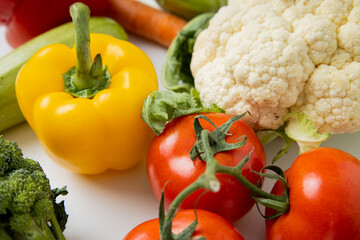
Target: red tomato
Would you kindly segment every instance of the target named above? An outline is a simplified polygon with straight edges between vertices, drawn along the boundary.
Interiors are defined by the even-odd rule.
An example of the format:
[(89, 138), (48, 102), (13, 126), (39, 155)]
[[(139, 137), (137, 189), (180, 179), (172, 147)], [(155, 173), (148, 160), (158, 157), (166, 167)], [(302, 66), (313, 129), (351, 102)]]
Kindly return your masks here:
[[(193, 127), (194, 114), (177, 118), (167, 124), (163, 133), (153, 139), (148, 152), (147, 161), (147, 172), (149, 181), (154, 194), (159, 201), (164, 184), (171, 180), (166, 186), (164, 193), (165, 205), (167, 208), (174, 199), (182, 190), (193, 182), (205, 171), (206, 165), (204, 161), (197, 159), (193, 161), (190, 159), (189, 154), (192, 147), (196, 143), (196, 138)], [(226, 174), (222, 174), (216, 173), (222, 187), (218, 193), (207, 192), (200, 198), (197, 204), (197, 208), (212, 211), (224, 217), (231, 222), (238, 220), (248, 212), (254, 204), (251, 192), (242, 185), (235, 177)], [(247, 137), (247, 143), (242, 148), (225, 152), (217, 153), (215, 157), (219, 164), (234, 167), (254, 148), (249, 161), (243, 167), (242, 174), (255, 185), (260, 178), (249, 169), (259, 171), (265, 166), (265, 155), (263, 147), (252, 129), (244, 122), (240, 120), (234, 123), (230, 129), (231, 135), (226, 137), (226, 141), (230, 143), (235, 142), (245, 134)], [(179, 207), (181, 209), (193, 209), (195, 202), (204, 190), (198, 190), (186, 198)], [(205, 115), (218, 127), (232, 117), (228, 115), (219, 113), (210, 113)], [(200, 119), (201, 126), (212, 131), (215, 129), (211, 124), (204, 120)]]
[[(266, 222), (267, 232), (267, 239), (286, 240), (301, 240), (305, 239), (310, 240), (323, 240), (327, 239), (336, 240), (343, 240), (347, 239), (360, 240), (360, 161), (351, 155), (340, 150), (329, 148), (316, 148), (316, 149), (308, 151), (298, 157), (290, 168), (286, 171), (289, 187), (289, 196), (290, 206), (289, 211), (278, 218)], [(279, 195), (282, 194), (282, 187), (278, 182), (274, 187), (272, 192)], [(266, 215), (268, 216), (274, 212), (270, 209), (266, 209)]]
[(10, 20), (12, 16), (14, 10), (20, 1), (21, 0), (3, 0), (1, 1), (0, 16), (0, 25), (7, 25)]
[[(69, 12), (70, 5), (78, 1), (75, 0), (60, 0), (62, 1), (54, 0), (5, 0), (6, 5), (10, 5), (7, 10), (1, 10), (0, 13), (0, 19), (6, 23), (7, 27), (6, 36), (7, 40), (12, 47), (17, 47), (34, 37), (61, 24), (72, 21)], [(108, 0), (96, 1), (98, 0), (78, 0), (89, 6), (92, 16), (102, 15), (108, 6)]]
[[(233, 225), (226, 220), (220, 216), (211, 212), (199, 209), (197, 212), (198, 224), (196, 229), (192, 236), (195, 240), (197, 236), (198, 237), (203, 236), (208, 240), (245, 240), (242, 236), (236, 229)], [(160, 240), (159, 227), (159, 219), (153, 219), (139, 225), (132, 230), (125, 236), (124, 240)], [(176, 215), (173, 221), (172, 228), (173, 233), (177, 234), (184, 230), (188, 226), (195, 220), (194, 210), (189, 209), (181, 211)]]

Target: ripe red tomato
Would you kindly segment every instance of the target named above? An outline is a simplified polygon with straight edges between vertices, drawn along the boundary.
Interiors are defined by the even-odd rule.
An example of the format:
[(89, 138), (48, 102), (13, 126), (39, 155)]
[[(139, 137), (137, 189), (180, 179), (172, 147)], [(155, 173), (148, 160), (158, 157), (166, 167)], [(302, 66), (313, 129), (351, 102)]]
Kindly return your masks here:
[[(166, 125), (164, 132), (154, 138), (150, 146), (147, 157), (147, 172), (149, 181), (154, 194), (159, 201), (164, 184), (170, 181), (166, 186), (164, 193), (165, 205), (167, 208), (174, 199), (182, 190), (193, 182), (205, 171), (206, 165), (204, 161), (197, 159), (192, 161), (189, 156), (190, 150), (196, 141), (196, 137), (193, 127), (193, 120), (196, 115), (188, 115), (175, 119)], [(235, 177), (225, 174), (216, 173), (216, 177), (220, 180), (221, 190), (217, 193), (207, 192), (198, 200), (197, 208), (212, 211), (224, 217), (231, 222), (238, 220), (248, 212), (254, 204), (251, 192), (240, 183)], [(250, 170), (260, 171), (265, 166), (265, 155), (263, 147), (252, 129), (244, 122), (240, 120), (234, 123), (230, 129), (231, 135), (226, 137), (226, 142), (233, 143), (244, 135), (247, 136), (247, 142), (242, 148), (216, 154), (215, 158), (220, 164), (233, 167), (236, 166), (254, 148), (249, 161), (243, 167), (242, 174), (255, 185), (258, 181), (259, 177)], [(186, 198), (179, 207), (181, 209), (193, 209), (196, 201), (204, 190), (198, 190)], [(218, 127), (232, 117), (221, 113), (209, 113), (205, 115)], [(213, 131), (215, 128), (208, 122), (200, 118), (200, 122), (204, 128)]]
[[(242, 236), (236, 229), (233, 225), (226, 220), (220, 216), (211, 212), (199, 209), (197, 212), (198, 224), (196, 229), (192, 236), (194, 238), (202, 236), (209, 240), (245, 240)], [(132, 230), (125, 236), (124, 240), (160, 240), (159, 227), (159, 219), (153, 219), (139, 225)], [(184, 230), (188, 226), (195, 220), (194, 210), (192, 209), (180, 211), (176, 216), (173, 221), (172, 228), (173, 233), (177, 234)]]
[[(360, 161), (351, 155), (342, 151), (331, 148), (316, 148), (316, 149), (308, 151), (298, 157), (286, 172), (289, 188), (289, 197), (290, 207), (288, 212), (273, 220), (266, 222), (267, 234), (267, 239), (274, 240), (298, 240), (302, 239), (313, 240), (323, 240), (327, 239), (336, 240), (343, 240), (347, 239), (360, 240)], [(271, 192), (278, 195), (282, 194), (282, 186), (277, 182)], [(270, 209), (266, 209), (266, 215), (268, 216), (274, 212)]]
[[(69, 10), (70, 5), (78, 1), (75, 0), (63, 0), (59, 1), (55, 0), (5, 0), (4, 6), (7, 7), (7, 10), (0, 10), (0, 20), (3, 20), (7, 26), (6, 38), (10, 45), (15, 48), (36, 36), (44, 32), (62, 24), (71, 21)], [(97, 1), (95, 0), (78, 0), (89, 6), (92, 16), (103, 15), (109, 4), (108, 0)]]

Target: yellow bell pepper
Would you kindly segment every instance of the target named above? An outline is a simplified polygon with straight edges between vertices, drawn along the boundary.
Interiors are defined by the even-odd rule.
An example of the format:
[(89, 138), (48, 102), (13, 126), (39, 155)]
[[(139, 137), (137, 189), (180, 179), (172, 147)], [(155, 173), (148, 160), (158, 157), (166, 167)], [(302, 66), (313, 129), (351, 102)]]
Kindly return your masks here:
[[(156, 73), (150, 58), (141, 50), (131, 43), (101, 34), (91, 34), (89, 43), (89, 34), (86, 30), (86, 21), (90, 16), (89, 9), (85, 5), (77, 3), (70, 8), (76, 30), (75, 39), (75, 45), (73, 49), (61, 44), (50, 45), (39, 50), (22, 68), (18, 75), (16, 82), (16, 95), (21, 111), (29, 124), (36, 134), (42, 146), (52, 159), (74, 172), (85, 174), (97, 174), (109, 169), (124, 170), (132, 167), (144, 158), (149, 144), (153, 136), (152, 132), (141, 119), (141, 111), (144, 100), (150, 93), (158, 88)], [(75, 18), (80, 18), (83, 24), (77, 25)], [(84, 21), (84, 5), (86, 10)]]

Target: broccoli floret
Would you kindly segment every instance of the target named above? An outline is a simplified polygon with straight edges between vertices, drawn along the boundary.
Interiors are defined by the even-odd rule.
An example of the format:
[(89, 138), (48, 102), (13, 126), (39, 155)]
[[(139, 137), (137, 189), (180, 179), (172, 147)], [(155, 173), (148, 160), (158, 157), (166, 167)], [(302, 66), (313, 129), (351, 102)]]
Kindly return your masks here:
[(19, 240), (66, 240), (63, 234), (68, 216), (65, 211), (64, 202), (56, 203), (56, 198), (60, 195), (67, 195), (66, 187), (59, 189), (51, 189), (49, 180), (38, 162), (24, 157), (22, 152), (16, 143), (5, 139), (0, 135), (0, 239), (8, 240), (12, 239)]

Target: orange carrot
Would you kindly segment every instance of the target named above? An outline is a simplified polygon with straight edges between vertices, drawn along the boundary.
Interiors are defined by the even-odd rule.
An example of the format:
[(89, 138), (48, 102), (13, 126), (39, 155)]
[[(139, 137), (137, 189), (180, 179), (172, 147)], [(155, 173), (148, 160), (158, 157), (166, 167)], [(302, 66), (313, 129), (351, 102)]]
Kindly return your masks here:
[(109, 0), (110, 4), (107, 15), (112, 18), (125, 28), (127, 31), (148, 39), (160, 44), (165, 47), (168, 47), (177, 34), (187, 22), (184, 20), (172, 14), (159, 10), (135, 0)]

